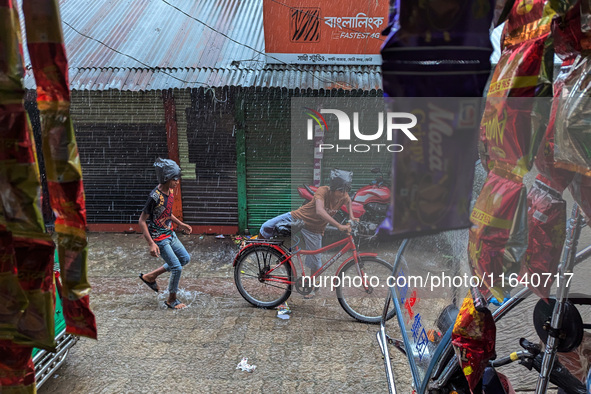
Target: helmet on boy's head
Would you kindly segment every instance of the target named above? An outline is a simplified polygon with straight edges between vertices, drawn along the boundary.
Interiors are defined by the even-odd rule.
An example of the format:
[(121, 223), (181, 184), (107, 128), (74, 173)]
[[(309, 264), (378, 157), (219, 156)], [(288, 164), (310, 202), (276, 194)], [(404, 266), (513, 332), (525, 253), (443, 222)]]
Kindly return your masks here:
[(172, 160), (168, 159), (164, 159), (158, 158), (154, 164), (157, 180), (159, 184), (163, 184), (167, 182), (172, 179), (178, 180), (181, 175), (181, 170), (177, 163)]
[(342, 170), (336, 169), (332, 169), (330, 177), (330, 190), (342, 190), (347, 192), (351, 189), (352, 177), (353, 173), (349, 171)]

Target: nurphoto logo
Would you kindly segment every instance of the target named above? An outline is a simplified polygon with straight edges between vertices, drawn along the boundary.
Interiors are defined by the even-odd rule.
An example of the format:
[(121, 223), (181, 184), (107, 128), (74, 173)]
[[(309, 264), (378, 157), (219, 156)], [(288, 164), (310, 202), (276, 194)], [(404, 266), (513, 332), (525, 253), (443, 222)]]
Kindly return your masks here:
[(325, 134), (329, 131), (324, 115), (331, 115), (335, 116), (338, 123), (338, 139), (339, 143), (335, 144), (322, 143), (318, 145), (319, 151), (333, 150), (337, 152), (344, 151), (362, 153), (373, 151), (378, 151), (399, 152), (403, 150), (403, 146), (399, 144), (385, 143), (374, 143), (344, 144), (339, 142), (349, 142), (356, 139), (365, 142), (376, 141), (383, 137), (385, 131), (386, 140), (390, 143), (393, 139), (393, 130), (400, 130), (409, 140), (414, 141), (418, 140), (411, 130), (417, 123), (417, 118), (414, 114), (405, 112), (381, 112), (377, 113), (377, 131), (371, 130), (366, 130), (363, 124), (360, 127), (360, 117), (359, 112), (352, 112), (353, 119), (352, 123), (348, 114), (342, 110), (334, 109), (320, 109), (319, 112), (307, 107), (304, 107), (306, 114), (311, 117), (307, 120), (307, 140), (314, 140), (314, 124), (316, 123)]

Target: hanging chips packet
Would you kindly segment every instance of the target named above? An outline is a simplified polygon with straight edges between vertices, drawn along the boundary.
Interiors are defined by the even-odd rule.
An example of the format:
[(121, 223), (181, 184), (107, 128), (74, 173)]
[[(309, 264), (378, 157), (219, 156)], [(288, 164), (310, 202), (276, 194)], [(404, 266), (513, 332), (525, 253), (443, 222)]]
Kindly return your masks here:
[(550, 100), (515, 99), (517, 98), (552, 97), (552, 73), (553, 61), (552, 38), (550, 34), (552, 19), (556, 14), (544, 0), (536, 0), (526, 4), (520, 1), (514, 4), (503, 31), (502, 52), (492, 77), (487, 94), (487, 103), (481, 124), (481, 132), (479, 150), (481, 159), (488, 169), (493, 168), (497, 162), (512, 165), (511, 171), (522, 176), (531, 169), (533, 158), (546, 127), (550, 104)]
[[(3, 32), (0, 36), (0, 132), (0, 187), (3, 191), (0, 195), (1, 207), (0, 228), (3, 233), (3, 252), (7, 262), (3, 264), (3, 273), (9, 287), (8, 293), (2, 291), (3, 296), (14, 297), (4, 306), (6, 314), (11, 316), (11, 323), (5, 322), (0, 326), (0, 338), (10, 340), (21, 345), (38, 347), (51, 350), (55, 348), (54, 331), (54, 312), (52, 276), (52, 259), (51, 252), (54, 246), (50, 236), (46, 234), (40, 207), (40, 197), (41, 185), (33, 133), (23, 104), (24, 98), (21, 35), (18, 15), (11, 2), (0, 4), (0, 25)], [(14, 270), (15, 266), (20, 291), (16, 290), (14, 279)]]
[(19, 284), (17, 265), (12, 234), (6, 230), (5, 225), (0, 225), (0, 339), (12, 339), (18, 323), (29, 302), (25, 293)]
[(34, 364), (32, 360), (32, 347), (26, 346), (16, 345), (10, 341), (0, 340), (0, 388), (2, 392), (13, 393), (36, 393), (35, 380), (35, 373)]
[(522, 184), (522, 179), (506, 170), (502, 171), (500, 166), (496, 166), (489, 174), (480, 194), (471, 213), (472, 226), (469, 232), (468, 256), (471, 267), (474, 273), (483, 279), (482, 283), (496, 298), (501, 300), (505, 298), (510, 289), (507, 278), (520, 272), (520, 264), (526, 252), (528, 243), (526, 187)]
[(77, 308), (63, 308), (68, 332), (80, 334), (80, 322), (88, 323), (86, 332), (90, 338), (96, 338), (96, 327), (92, 313), (88, 307), (87, 297), (90, 291), (90, 286), (87, 276), (87, 252), (85, 199), (79, 155), (74, 130), (69, 111), (70, 103), (70, 95), (68, 77), (68, 66), (63, 38), (59, 8), (57, 0), (23, 0), (23, 11), (25, 18), (27, 41), (33, 71), (37, 87), (37, 102), (39, 107), (43, 141), (43, 151), (52, 210), (56, 215), (55, 230), (58, 235), (58, 250), (63, 290), (62, 296), (64, 307), (69, 302), (75, 302)]
[(528, 221), (529, 233), (528, 246), (520, 274), (522, 283), (526, 284), (533, 292), (542, 298), (548, 298), (557, 272), (563, 245), (565, 240), (566, 220), (566, 203), (562, 198), (560, 193), (547, 185), (543, 176), (538, 175), (534, 184), (528, 194)]
[(476, 309), (472, 297), (468, 296), (464, 300), (457, 317), (452, 333), (452, 343), (461, 367), (470, 387), (471, 391), (476, 394), (475, 389), (482, 378), (485, 369), (490, 359), (495, 359), (496, 327), (490, 310), (483, 308)]

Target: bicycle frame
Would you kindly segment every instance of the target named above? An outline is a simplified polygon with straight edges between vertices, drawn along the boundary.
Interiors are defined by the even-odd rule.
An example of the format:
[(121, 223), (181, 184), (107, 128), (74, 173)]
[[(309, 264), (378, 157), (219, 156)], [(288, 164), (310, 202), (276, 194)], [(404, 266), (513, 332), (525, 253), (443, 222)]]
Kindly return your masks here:
[[(560, 280), (562, 284), (557, 288), (557, 301), (552, 316), (551, 325), (553, 330), (559, 330), (562, 322), (563, 305), (568, 298), (568, 289), (565, 284), (564, 274), (572, 271), (573, 267), (585, 260), (591, 256), (591, 245), (577, 253), (577, 244), (581, 229), (585, 224), (580, 210), (575, 203), (568, 225), (563, 257), (559, 267)], [(423, 393), (430, 389), (439, 389), (445, 386), (456, 373), (461, 373), (460, 368), (451, 343), (451, 337), (452, 325), (441, 341), (446, 345), (439, 347), (426, 372), (426, 377), (420, 386), (416, 380), (417, 393)], [(398, 313), (400, 315), (400, 307), (395, 292), (395, 288), (391, 287), (385, 302), (384, 311), (377, 337), (379, 345), (383, 354), (388, 386), (390, 393), (397, 393), (392, 368), (388, 354), (388, 343), (393, 343), (401, 352), (406, 353), (405, 344), (401, 341), (388, 337), (385, 330), (386, 314), (393, 299)], [(557, 344), (556, 338), (549, 336), (548, 342), (544, 355), (535, 393), (540, 394), (546, 393), (552, 367), (556, 354)], [(526, 286), (492, 313), (495, 322), (499, 320), (519, 304), (533, 292)], [(392, 275), (394, 276), (403, 257), (403, 253), (408, 243), (408, 239), (402, 243), (396, 257)], [(414, 367), (413, 359), (409, 357), (412, 371)]]
[(323, 273), (333, 264), (347, 252), (352, 251), (352, 255), (343, 261), (339, 267), (339, 270), (346, 264), (353, 259), (357, 262), (358, 275), (364, 276), (359, 267), (359, 257), (376, 257), (378, 253), (359, 253), (356, 246), (352, 235), (350, 233), (347, 237), (331, 244), (315, 250), (303, 250), (298, 247), (295, 252), (291, 253), (282, 247), (280, 243), (266, 240), (258, 242), (256, 241), (243, 248), (234, 260), (233, 266), (235, 266), (240, 256), (251, 247), (259, 245), (266, 245), (278, 251), (284, 256), (283, 260), (278, 263), (267, 271), (267, 275), (265, 279), (267, 281), (293, 285), (296, 280), (287, 280), (282, 278), (272, 277), (271, 273), (284, 264), (290, 264), (293, 272), (297, 278), (297, 271), (292, 258), (297, 257), (301, 270), (303, 276), (305, 276), (305, 270), (301, 255), (311, 255), (325, 252), (343, 246), (339, 251), (335, 254), (316, 271), (309, 278), (313, 279)]

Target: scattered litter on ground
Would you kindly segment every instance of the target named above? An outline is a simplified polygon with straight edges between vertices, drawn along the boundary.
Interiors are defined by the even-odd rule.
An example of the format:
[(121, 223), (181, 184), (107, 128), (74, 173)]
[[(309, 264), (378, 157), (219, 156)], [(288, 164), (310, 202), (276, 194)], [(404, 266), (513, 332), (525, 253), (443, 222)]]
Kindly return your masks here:
[(237, 245), (241, 245), (239, 244), (243, 243), (244, 238), (241, 236), (233, 236), (232, 238), (234, 242)]
[(290, 318), (290, 316), (291, 312), (292, 312), (287, 303), (285, 303), (280, 305), (276, 308), (277, 310), (277, 317), (285, 320)]
[(206, 236), (202, 235), (198, 238), (200, 239), (204, 239), (205, 237)]
[(240, 369), (243, 371), (248, 372), (252, 372), (256, 369), (256, 365), (250, 365), (247, 363), (248, 359), (247, 357), (243, 358), (237, 366), (236, 369)]
[(221, 239), (225, 238), (224, 235), (220, 234), (221, 235), (217, 235), (216, 238)]

